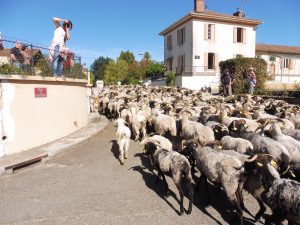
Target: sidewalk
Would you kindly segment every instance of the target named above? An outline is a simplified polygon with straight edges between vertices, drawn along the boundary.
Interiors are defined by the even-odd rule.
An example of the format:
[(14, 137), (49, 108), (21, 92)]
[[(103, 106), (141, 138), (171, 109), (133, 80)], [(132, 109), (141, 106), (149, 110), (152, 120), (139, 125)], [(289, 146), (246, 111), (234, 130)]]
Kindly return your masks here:
[(7, 155), (0, 158), (0, 174), (11, 174), (15, 170), (23, 167), (28, 166), (34, 163), (47, 160), (51, 157), (63, 152), (68, 149), (72, 146), (77, 144), (81, 142), (98, 133), (106, 128), (109, 122), (104, 116), (101, 116), (97, 113), (91, 113), (89, 118), (89, 122), (87, 126), (67, 136), (50, 143), (22, 152), (10, 155)]

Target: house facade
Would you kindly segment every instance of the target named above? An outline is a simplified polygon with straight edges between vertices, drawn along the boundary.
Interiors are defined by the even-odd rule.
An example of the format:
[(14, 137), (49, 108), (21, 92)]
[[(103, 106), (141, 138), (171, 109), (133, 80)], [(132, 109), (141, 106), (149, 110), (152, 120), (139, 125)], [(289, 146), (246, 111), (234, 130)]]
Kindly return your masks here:
[(257, 20), (245, 18), (243, 11), (238, 11), (232, 15), (221, 14), (207, 10), (204, 6), (204, 0), (194, 0), (194, 11), (185, 16), (161, 32), (160, 35), (164, 36), (164, 62), (167, 69), (176, 72), (176, 86), (179, 86), (197, 90), (204, 86), (209, 87), (219, 84), (220, 73), (219, 68), (219, 62), (228, 59), (238, 57), (255, 57), (256, 37), (256, 27), (263, 22)]
[(300, 47), (286, 46), (276, 45), (260, 44), (256, 44), (256, 56), (262, 58), (266, 61), (268, 66), (267, 71), (270, 78), (284, 83), (300, 82)]

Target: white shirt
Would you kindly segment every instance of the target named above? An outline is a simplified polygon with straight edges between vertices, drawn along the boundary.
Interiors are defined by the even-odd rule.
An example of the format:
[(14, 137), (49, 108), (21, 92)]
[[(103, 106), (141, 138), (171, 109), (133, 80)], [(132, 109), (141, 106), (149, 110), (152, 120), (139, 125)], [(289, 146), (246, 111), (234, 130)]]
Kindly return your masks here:
[(56, 44), (64, 44), (64, 40), (66, 33), (62, 27), (60, 25), (54, 32), (54, 36), (52, 42)]

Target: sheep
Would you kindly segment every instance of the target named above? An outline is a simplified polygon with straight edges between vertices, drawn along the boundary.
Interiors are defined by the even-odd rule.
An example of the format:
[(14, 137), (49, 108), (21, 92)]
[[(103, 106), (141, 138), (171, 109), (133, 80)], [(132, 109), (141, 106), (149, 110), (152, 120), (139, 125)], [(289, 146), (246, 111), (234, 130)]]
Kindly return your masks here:
[(213, 130), (209, 127), (205, 126), (200, 123), (193, 121), (189, 121), (186, 115), (183, 115), (183, 118), (181, 119), (182, 127), (181, 132), (181, 136), (185, 138), (186, 139), (194, 139), (202, 143), (212, 141), (216, 140), (215, 139)]
[(121, 165), (124, 165), (124, 158), (127, 159), (128, 155), (129, 144), (130, 140), (131, 133), (130, 129), (125, 125), (127, 124), (122, 118), (118, 118), (115, 122), (116, 126), (117, 124), (117, 129), (116, 134), (118, 137), (118, 143), (119, 149), (120, 155), (119, 153), (119, 158)]
[(292, 161), (296, 163), (300, 163), (300, 141), (297, 140), (289, 136), (283, 134), (278, 124), (272, 124), (269, 131), (273, 139), (279, 142), (286, 147), (286, 148), (291, 156)]
[(244, 171), (243, 163), (239, 160), (234, 157), (216, 151), (209, 147), (201, 147), (197, 141), (192, 140), (183, 142), (183, 146), (186, 146), (185, 151), (191, 154), (195, 158), (197, 166), (201, 173), (199, 180), (203, 178), (207, 183), (207, 179), (212, 183), (222, 187), (228, 198), (235, 207), (241, 224), (243, 224), (243, 212), (240, 206), (240, 198), (241, 194), (239, 193), (241, 181)]
[(214, 132), (215, 140), (219, 140), (219, 141), (225, 136), (229, 135), (229, 131), (227, 127), (224, 125), (220, 123), (213, 121), (209, 121), (204, 125), (209, 127), (212, 128), (213, 132)]
[(243, 129), (239, 127), (235, 130), (232, 130), (232, 131), (231, 135), (240, 137), (244, 139), (249, 140), (252, 144), (254, 149), (254, 154), (259, 153), (257, 154), (262, 153), (266, 154), (267, 153), (273, 156), (275, 161), (279, 164), (280, 168), (281, 171), (285, 171), (288, 167), (290, 162), (291, 162), (291, 156), (289, 152), (285, 146), (281, 143), (274, 140), (268, 137), (263, 136), (257, 133), (251, 132), (247, 132)]
[(154, 127), (155, 132), (159, 134), (164, 134), (168, 132), (173, 136), (176, 136), (177, 134), (176, 123), (175, 118), (172, 117), (167, 115), (161, 114), (159, 114), (159, 115), (155, 117), (153, 121)]
[(146, 122), (147, 122), (146, 118), (143, 114), (139, 113), (135, 113), (137, 114), (132, 115), (131, 127), (133, 135), (134, 135), (134, 140), (137, 141), (140, 137), (140, 129), (142, 132), (142, 140), (146, 135)]
[(224, 136), (221, 140), (222, 144), (222, 148), (225, 149), (231, 149), (243, 154), (253, 155), (253, 149), (254, 149), (252, 144), (250, 141), (240, 138), (236, 138), (229, 136)]
[(186, 178), (189, 191), (189, 205), (187, 213), (188, 214), (192, 213), (193, 190), (193, 185), (192, 181), (191, 168), (189, 163), (186, 157), (177, 152), (166, 149), (160, 148), (156, 149), (152, 148), (147, 148), (146, 152), (150, 157), (154, 167), (158, 172), (157, 178), (157, 182), (159, 181), (159, 177), (162, 176), (165, 185), (166, 191), (165, 195), (167, 198), (170, 194), (169, 188), (164, 174), (170, 172), (173, 180), (179, 192), (180, 196), (180, 215), (183, 215), (184, 211), (183, 200), (183, 193), (181, 185), (183, 175)]
[(261, 174), (265, 191), (263, 195), (264, 202), (270, 207), (273, 213), (271, 216), (266, 218), (266, 224), (270, 224), (271, 222), (275, 222), (275, 224), (279, 224), (281, 222), (285, 219), (287, 219), (289, 224), (300, 224), (300, 183), (292, 180), (286, 179), (282, 179), (274, 168), (268, 164), (262, 164), (261, 168), (257, 171)]
[(145, 145), (150, 142), (154, 143), (157, 147), (158, 148), (162, 148), (167, 150), (172, 151), (173, 146), (171, 142), (166, 138), (160, 135), (155, 135), (151, 137), (147, 137), (140, 143), (143, 145)]

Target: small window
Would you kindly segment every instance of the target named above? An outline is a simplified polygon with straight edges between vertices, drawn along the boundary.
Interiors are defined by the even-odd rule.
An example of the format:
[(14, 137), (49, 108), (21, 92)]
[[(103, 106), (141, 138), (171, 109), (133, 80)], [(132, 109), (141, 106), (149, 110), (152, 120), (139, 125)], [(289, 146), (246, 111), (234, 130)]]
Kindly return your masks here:
[(177, 43), (178, 45), (182, 45), (185, 41), (185, 28), (181, 28), (183, 29), (179, 29), (177, 32)]
[(273, 62), (276, 61), (276, 57), (272, 56), (270, 56), (269, 59), (269, 61)]
[(211, 40), (212, 38), (212, 24), (208, 24), (208, 32), (207, 30), (208, 39)]
[(168, 36), (167, 37), (167, 50), (171, 50), (172, 48), (172, 36), (170, 35)]
[(237, 28), (237, 41), (238, 43), (242, 43), (243, 41), (243, 29), (241, 28)]
[(215, 54), (213, 53), (208, 53), (208, 62), (207, 60), (208, 64), (206, 65), (208, 65), (208, 69), (214, 69), (215, 61)]
[(240, 54), (238, 54), (237, 53), (236, 58), (242, 58), (244, 56)]
[(178, 55), (177, 69), (177, 73), (181, 73), (184, 72), (185, 66), (185, 56), (183, 55), (179, 56)]
[(290, 68), (290, 59), (285, 58), (284, 61), (284, 68)]

